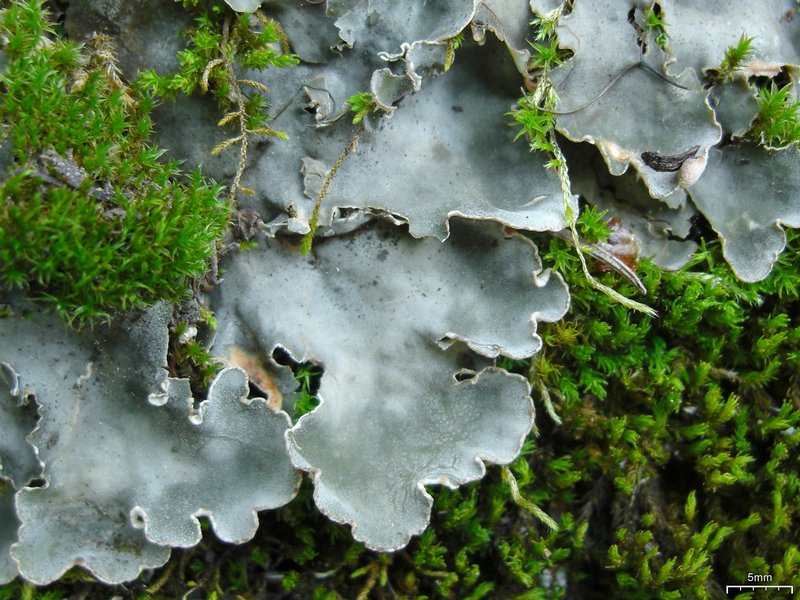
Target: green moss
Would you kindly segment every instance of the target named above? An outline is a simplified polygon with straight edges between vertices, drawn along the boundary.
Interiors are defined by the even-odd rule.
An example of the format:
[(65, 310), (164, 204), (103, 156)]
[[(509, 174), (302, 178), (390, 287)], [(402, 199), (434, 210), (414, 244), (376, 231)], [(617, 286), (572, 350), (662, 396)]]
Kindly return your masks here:
[(755, 38), (746, 36), (742, 34), (737, 44), (728, 48), (719, 67), (712, 75), (713, 80), (722, 83), (732, 80), (737, 70), (741, 67), (743, 63), (752, 58), (755, 52), (754, 42)]
[(211, 255), (228, 222), (228, 207), (217, 199), (221, 188), (205, 181), (198, 173), (182, 177), (175, 162), (159, 161), (162, 151), (150, 144), (152, 100), (121, 82), (105, 39), (98, 36), (82, 48), (56, 37), (41, 0), (14, 1), (2, 14), (2, 33), (7, 39), (5, 50), (7, 60), (0, 114), (6, 141), (11, 143), (13, 160), (0, 187), (4, 201), (0, 207), (0, 286), (25, 289), (31, 297), (47, 302), (68, 322), (84, 325), (117, 312), (145, 306), (161, 298), (176, 300), (186, 296), (191, 280), (202, 276)]
[(313, 410), (320, 403), (316, 393), (319, 386), (319, 382), (322, 372), (311, 363), (305, 363), (298, 366), (295, 371), (295, 378), (300, 385), (294, 405), (292, 413), (295, 420), (301, 416)]
[(656, 44), (663, 48), (667, 48), (668, 35), (666, 30), (667, 24), (661, 7), (656, 1), (650, 6), (645, 8), (643, 16), (645, 26), (648, 31), (655, 39)]
[(782, 87), (777, 87), (774, 82), (768, 87), (759, 88), (757, 99), (759, 110), (749, 134), (753, 138), (764, 145), (775, 148), (780, 148), (800, 143), (800, 101), (793, 96), (793, 85), (789, 83)]
[(354, 114), (352, 121), (354, 125), (360, 123), (364, 117), (375, 111), (379, 110), (374, 97), (370, 92), (361, 92), (353, 95), (347, 99), (347, 103), (350, 109)]

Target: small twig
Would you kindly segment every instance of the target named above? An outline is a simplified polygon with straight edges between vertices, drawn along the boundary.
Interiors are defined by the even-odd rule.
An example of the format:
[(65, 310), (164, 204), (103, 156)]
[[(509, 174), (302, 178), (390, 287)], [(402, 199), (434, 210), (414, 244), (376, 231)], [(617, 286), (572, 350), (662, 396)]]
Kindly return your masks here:
[(418, 569), (419, 573), (428, 577), (437, 578), (446, 578), (451, 574), (447, 571), (440, 571), (424, 569)]
[(379, 562), (376, 560), (371, 563), (369, 570), (369, 575), (367, 580), (355, 600), (366, 600), (377, 582), (379, 573)]
[[(648, 291), (635, 272), (626, 264), (615, 256), (598, 245), (580, 241), (581, 250), (590, 256), (600, 261), (632, 283), (640, 294), (646, 295)], [(573, 237), (569, 229), (560, 230), (553, 234), (567, 242), (574, 245)]]
[(345, 160), (349, 155), (357, 150), (360, 137), (365, 128), (363, 122), (356, 131), (345, 149), (338, 158), (326, 176), (316, 198), (314, 207), (309, 224), (310, 228), (301, 241), (300, 250), (301, 254), (308, 254), (311, 249), (316, 231), (321, 205), (323, 200), (327, 193), (333, 179)]
[(230, 16), (223, 21), (222, 30), (222, 38), (220, 46), (221, 56), (211, 61), (207, 64), (201, 77), (200, 87), (204, 92), (208, 90), (210, 77), (214, 68), (219, 67), (224, 69), (227, 82), (230, 89), (229, 98), (234, 104), (236, 109), (225, 114), (218, 124), (221, 127), (237, 119), (240, 134), (222, 142), (212, 149), (211, 154), (215, 155), (236, 144), (240, 144), (240, 153), (236, 172), (228, 193), (228, 204), (234, 205), (237, 192), (253, 193), (240, 185), (243, 174), (245, 170), (248, 148), (248, 135), (255, 134), (280, 135), (269, 128), (252, 130), (248, 128), (247, 113), (247, 98), (241, 89), (241, 85), (248, 85), (262, 92), (267, 92), (266, 86), (254, 80), (240, 79), (235, 74), (235, 67), (231, 58), (233, 51), (229, 46), (229, 38), (231, 25)]
[(541, 107), (536, 107), (541, 111), (561, 116), (573, 114), (583, 110), (601, 98), (606, 93), (626, 74), (635, 68), (640, 67), (654, 74), (675, 87), (685, 90), (691, 89), (672, 80), (648, 64), (643, 59), (638, 62), (633, 63), (624, 68), (612, 78), (608, 84), (603, 88), (599, 94), (592, 99), (576, 108), (563, 111), (553, 110)]
[(542, 402), (545, 406), (545, 410), (550, 417), (558, 426), (563, 424), (562, 420), (556, 411), (547, 387), (543, 381), (535, 377), (535, 368), (532, 363), (529, 374), (529, 381), (533, 384), (535, 378), (536, 380), (535, 384), (540, 395)]
[(552, 532), (558, 532), (559, 528), (558, 524), (538, 506), (534, 503), (524, 498), (521, 494), (516, 479), (510, 469), (507, 465), (502, 465), (502, 471), (503, 479), (510, 487), (512, 499), (516, 505), (530, 512), (546, 525)]
[(224, 591), (221, 586), (221, 571), (219, 567), (217, 567), (214, 572), (212, 586), (215, 592), (221, 596), (224, 595)]
[(181, 554), (178, 569), (178, 580), (183, 584), (186, 580), (186, 569), (188, 565), (190, 558), (190, 552), (187, 550), (183, 550)]
[(228, 200), (231, 205), (234, 203), (237, 192), (240, 186), (241, 179), (244, 172), (246, 162), (248, 147), (246, 99), (240, 87), (239, 82), (234, 73), (234, 66), (231, 62), (228, 54), (226, 50), (228, 39), (230, 24), (230, 17), (225, 19), (223, 26), (223, 39), (222, 43), (224, 64), (227, 74), (228, 83), (231, 87), (231, 92), (237, 107), (238, 113), (239, 128), (241, 133), (241, 140), (239, 160), (236, 172), (232, 183), (230, 189)]
[(219, 276), (219, 253), (217, 249), (216, 242), (211, 242), (211, 251), (209, 257), (209, 269), (204, 278), (200, 286), (200, 287), (203, 292), (210, 292), (213, 287), (218, 285), (222, 282)]
[(146, 588), (146, 592), (149, 594), (156, 594), (165, 584), (171, 576), (175, 568), (175, 561), (171, 559), (167, 564), (166, 568), (162, 574), (153, 584)]
[(727, 369), (715, 367), (711, 366), (708, 371), (709, 375), (716, 378), (725, 379), (737, 383), (741, 383), (742, 379), (737, 372)]
[(182, 600), (187, 600), (190, 595), (196, 591), (205, 588), (214, 578), (219, 577), (220, 561), (218, 558), (212, 568), (211, 571), (207, 572), (205, 576), (200, 579), (193, 588), (189, 590), (182, 596)]
[(300, 86), (290, 98), (282, 105), (276, 109), (274, 113), (270, 115), (270, 121), (274, 123), (283, 113), (287, 109), (291, 106), (297, 97), (304, 91), (304, 87), (307, 87), (311, 89), (318, 89), (311, 86), (305, 85), (307, 86)]

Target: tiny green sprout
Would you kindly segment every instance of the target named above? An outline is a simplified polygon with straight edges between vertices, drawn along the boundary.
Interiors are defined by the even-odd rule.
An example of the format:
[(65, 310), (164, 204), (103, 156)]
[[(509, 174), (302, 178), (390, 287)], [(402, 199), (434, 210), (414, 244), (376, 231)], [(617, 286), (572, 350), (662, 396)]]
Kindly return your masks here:
[(347, 103), (354, 114), (352, 122), (356, 124), (360, 123), (369, 113), (374, 112), (378, 110), (378, 106), (373, 95), (368, 92), (359, 92), (347, 99)]
[(606, 241), (611, 232), (606, 216), (609, 211), (600, 209), (594, 206), (588, 205), (581, 213), (577, 220), (576, 224), (582, 239), (589, 243), (596, 243)]
[(447, 72), (451, 67), (455, 58), (455, 51), (460, 48), (464, 41), (464, 32), (460, 32), (447, 40), (447, 45), (446, 56), (444, 66), (444, 71)]
[(555, 32), (555, 26), (557, 22), (557, 19), (551, 18), (547, 15), (543, 16), (535, 16), (530, 23), (531, 27), (535, 30), (535, 40), (540, 42), (552, 37)]
[(551, 38), (547, 44), (535, 42), (530, 44), (534, 52), (531, 59), (533, 68), (548, 71), (562, 64), (567, 52), (559, 48), (557, 38)]
[(535, 40), (540, 42), (552, 38), (556, 36), (555, 28), (563, 12), (566, 7), (566, 3), (562, 3), (558, 8), (544, 14), (535, 15), (529, 24), (533, 28)]
[(205, 307), (201, 307), (199, 311), (199, 316), (212, 330), (216, 330), (218, 326), (216, 316), (213, 311)]
[(514, 140), (527, 135), (531, 152), (540, 152), (551, 153), (553, 149), (553, 144), (550, 136), (555, 127), (556, 115), (552, 112), (540, 109), (536, 104), (532, 96), (526, 96), (517, 101), (517, 109), (507, 114), (514, 119), (514, 124), (521, 127)]
[(684, 511), (686, 519), (689, 523), (693, 522), (697, 514), (697, 502), (696, 491), (692, 490), (689, 494), (686, 501)]
[(650, 7), (645, 8), (644, 14), (645, 24), (648, 31), (652, 33), (655, 37), (656, 44), (662, 48), (666, 48), (667, 42), (666, 23), (663, 11), (657, 3), (653, 3)]
[(743, 33), (736, 45), (729, 47), (726, 51), (722, 61), (718, 69), (717, 79), (722, 83), (732, 80), (735, 72), (740, 68), (742, 64), (753, 56), (755, 49), (753, 43), (755, 37), (746, 37)]
[(319, 404), (319, 400), (316, 394), (316, 389), (321, 372), (313, 364), (307, 363), (299, 366), (294, 376), (300, 387), (294, 406), (294, 414), (295, 418), (312, 411)]
[(759, 111), (749, 132), (749, 137), (758, 143), (769, 148), (784, 148), (796, 144), (800, 144), (800, 102), (794, 97), (791, 82), (780, 89), (772, 82), (769, 87), (759, 88), (757, 100)]

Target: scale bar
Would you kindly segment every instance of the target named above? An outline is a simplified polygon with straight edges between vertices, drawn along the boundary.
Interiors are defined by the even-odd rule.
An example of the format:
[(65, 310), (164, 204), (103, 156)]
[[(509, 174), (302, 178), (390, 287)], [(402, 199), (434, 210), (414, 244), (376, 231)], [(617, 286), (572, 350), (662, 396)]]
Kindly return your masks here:
[(730, 590), (736, 590), (740, 591), (745, 590), (768, 589), (785, 589), (789, 590), (793, 595), (794, 589), (792, 585), (726, 585), (726, 594), (728, 594)]

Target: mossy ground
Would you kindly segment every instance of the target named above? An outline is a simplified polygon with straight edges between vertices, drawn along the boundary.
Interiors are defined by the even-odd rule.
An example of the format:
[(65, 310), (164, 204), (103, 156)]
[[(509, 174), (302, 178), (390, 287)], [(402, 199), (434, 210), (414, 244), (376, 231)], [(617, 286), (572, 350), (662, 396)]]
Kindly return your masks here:
[[(637, 270), (649, 291), (645, 301), (659, 312), (658, 319), (631, 312), (588, 284), (573, 249), (561, 240), (535, 235), (546, 266), (560, 271), (570, 284), (573, 305), (564, 321), (539, 326), (546, 348), (530, 362), (501, 361), (502, 365), (530, 377), (536, 394), (538, 434), (527, 441), (523, 455), (510, 466), (523, 496), (545, 510), (559, 525), (557, 533), (515, 503), (499, 468), (490, 468), (485, 480), (454, 490), (431, 488), (435, 501), (430, 528), (399, 553), (379, 555), (352, 541), (349, 530), (322, 517), (313, 504), (308, 481), (290, 506), (260, 514), (261, 526), (253, 542), (240, 546), (223, 545), (209, 532), (197, 548), (175, 551), (168, 565), (124, 586), (104, 586), (76, 569), (51, 586), (36, 588), (19, 581), (0, 587), (0, 598), (178, 598), (191, 591), (190, 598), (475, 598), (573, 599), (726, 598), (725, 585), (747, 583), (748, 574), (771, 577), (771, 583), (800, 587), (800, 517), (798, 464), (800, 441), (800, 236), (789, 230), (787, 247), (768, 279), (755, 285), (739, 283), (723, 259), (718, 242), (703, 243), (689, 266), (673, 274), (643, 262)], [(579, 223), (585, 238), (596, 239), (604, 234), (595, 213), (589, 211)], [(631, 285), (613, 273), (605, 273), (602, 282), (632, 296)], [(544, 391), (561, 421), (560, 425), (545, 410)], [(64, 60), (71, 64), (76, 50), (63, 46)], [(60, 133), (47, 145), (62, 153)], [(89, 153), (79, 155), (85, 166), (93, 160)], [(307, 393), (314, 377), (304, 377)], [(16, 160), (31, 160), (28, 152)]]
[[(725, 598), (725, 584), (747, 583), (748, 573), (771, 576), (773, 583), (800, 586), (798, 451), (800, 447), (800, 300), (800, 236), (789, 230), (789, 244), (769, 278), (758, 284), (743, 284), (734, 278), (716, 243), (701, 249), (687, 268), (670, 274), (642, 262), (638, 272), (650, 290), (647, 300), (661, 315), (655, 319), (629, 312), (586, 284), (570, 247), (560, 240), (538, 237), (546, 266), (557, 266), (570, 283), (574, 301), (566, 320), (540, 328), (546, 349), (530, 363), (503, 361), (547, 388), (562, 424), (557, 426), (537, 397), (539, 433), (527, 442), (522, 456), (510, 466), (522, 493), (559, 522), (558, 533), (515, 504), (498, 468), (491, 468), (485, 479), (456, 491), (432, 488), (435, 499), (431, 527), (400, 553), (379, 555), (352, 541), (348, 528), (330, 523), (314, 507), (308, 481), (295, 501), (282, 509), (260, 514), (261, 526), (254, 542), (241, 546), (222, 545), (210, 533), (198, 548), (176, 551), (167, 566), (125, 586), (108, 587), (90, 582), (77, 570), (50, 587), (27, 591), (33, 599), (88, 593), (87, 597), (176, 598), (197, 587), (190, 597), (245, 598)], [(0, 588), (0, 599), (22, 597), (25, 585), (19, 582)], [(626, 281), (609, 272), (604, 282), (624, 290)]]

